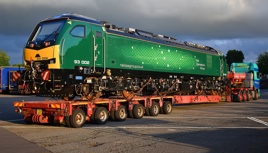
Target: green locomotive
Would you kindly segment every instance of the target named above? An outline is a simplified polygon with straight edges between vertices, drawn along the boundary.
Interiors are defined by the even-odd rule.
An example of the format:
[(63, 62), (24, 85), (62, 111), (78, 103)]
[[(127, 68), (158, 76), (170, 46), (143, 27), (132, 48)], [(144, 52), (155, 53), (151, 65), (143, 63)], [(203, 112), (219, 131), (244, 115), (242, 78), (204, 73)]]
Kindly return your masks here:
[(112, 97), (112, 96), (129, 98), (135, 95), (149, 95), (198, 94), (202, 93), (211, 94), (220, 93), (224, 87), (224, 81), (227, 71), (227, 66), (224, 55), (220, 52), (210, 47), (187, 42), (182, 42), (170, 37), (132, 28), (120, 28), (108, 22), (102, 21), (76, 14), (71, 13), (67, 13), (46, 19), (38, 24), (30, 36), (24, 49), (24, 60), (27, 70), (24, 74), (24, 82), (29, 82), (39, 96), (47, 96), (71, 99), (78, 95), (85, 99), (90, 99), (98, 97)]

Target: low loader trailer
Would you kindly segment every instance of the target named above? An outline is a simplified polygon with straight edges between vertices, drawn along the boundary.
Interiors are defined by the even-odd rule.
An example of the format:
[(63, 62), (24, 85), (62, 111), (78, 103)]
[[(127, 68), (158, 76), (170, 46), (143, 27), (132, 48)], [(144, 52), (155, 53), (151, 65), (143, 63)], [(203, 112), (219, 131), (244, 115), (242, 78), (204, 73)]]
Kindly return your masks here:
[(213, 91), (208, 95), (205, 95), (202, 91), (197, 95), (188, 95), (158, 96), (150, 95), (152, 96), (127, 96), (124, 98), (98, 98), (91, 100), (84, 99), (72, 100), (65, 99), (65, 100), (30, 101), (14, 102), (15, 111), (22, 114), (24, 116), (24, 120), (28, 123), (56, 123), (71, 127), (77, 128), (82, 127), (85, 123), (87, 121), (93, 122), (99, 124), (103, 124), (107, 122), (109, 118), (116, 121), (124, 121), (127, 117), (139, 119), (145, 115), (156, 116), (160, 113), (167, 114), (171, 114), (173, 105), (178, 104), (205, 103), (217, 103), (223, 101), (227, 102), (234, 101), (243, 102), (241, 101), (257, 100), (260, 95), (260, 89), (258, 67), (256, 63), (233, 63), (231, 66), (230, 71), (227, 75), (228, 84), (223, 95)]
[[(201, 103), (216, 103), (221, 101), (222, 97), (218, 95), (175, 95), (173, 96), (136, 96), (131, 99), (112, 99), (100, 98), (93, 100), (88, 101), (80, 100), (74, 100), (70, 101), (60, 100), (32, 101), (28, 101), (14, 102), (15, 111), (23, 115), (26, 123), (57, 124), (64, 125), (68, 127), (79, 128), (83, 126), (87, 122), (93, 122), (97, 124), (105, 124), (109, 119), (116, 121), (125, 121), (127, 117), (138, 119), (140, 119), (145, 115), (152, 116), (156, 116), (160, 113), (167, 114), (171, 114), (173, 105), (178, 104)], [(225, 100), (231, 99), (227, 97)]]

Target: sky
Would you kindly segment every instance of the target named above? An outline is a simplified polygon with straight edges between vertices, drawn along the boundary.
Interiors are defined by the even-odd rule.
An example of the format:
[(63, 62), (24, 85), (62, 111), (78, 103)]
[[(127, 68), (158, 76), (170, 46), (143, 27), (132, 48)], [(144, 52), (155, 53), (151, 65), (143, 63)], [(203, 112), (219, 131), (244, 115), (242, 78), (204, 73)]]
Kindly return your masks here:
[(244, 62), (256, 62), (258, 55), (268, 51), (268, 0), (163, 0), (90, 0), (48, 0), (44, 1), (38, 0), (0, 0), (0, 48), (7, 52), (7, 55), (10, 56), (10, 65), (15, 64), (22, 63), (22, 56), (23, 48), (30, 34), (35, 26), (41, 21), (46, 18), (68, 12), (76, 13), (91, 17), (103, 21), (108, 21), (120, 27), (130, 27), (168, 36), (174, 37), (180, 41), (186, 41), (209, 46), (221, 51), (225, 54), (230, 50), (242, 50), (245, 57)]

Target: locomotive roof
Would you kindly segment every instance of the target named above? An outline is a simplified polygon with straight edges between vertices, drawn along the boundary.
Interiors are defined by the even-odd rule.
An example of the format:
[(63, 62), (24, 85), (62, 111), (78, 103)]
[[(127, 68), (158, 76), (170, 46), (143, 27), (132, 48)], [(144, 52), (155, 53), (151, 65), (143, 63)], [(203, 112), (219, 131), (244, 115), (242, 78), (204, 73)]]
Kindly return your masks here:
[(43, 21), (51, 20), (60, 19), (64, 18), (76, 20), (84, 21), (92, 23), (99, 24), (101, 25), (101, 22), (98, 20), (94, 18), (89, 17), (74, 13), (65, 13), (63, 14), (57, 15), (46, 19)]
[(178, 47), (188, 49), (206, 53), (218, 55), (223, 55), (222, 52), (215, 49), (209, 46), (205, 46), (194, 43), (189, 42), (185, 41), (184, 42), (178, 41), (174, 38), (166, 36), (160, 35), (155, 35), (155, 34), (140, 30), (136, 29), (134, 29), (134, 31), (129, 32), (128, 29), (124, 28), (107, 28), (106, 26), (106, 31), (112, 33), (129, 37), (131, 37), (148, 41), (164, 44)]
[(66, 13), (58, 15), (45, 19), (44, 21), (60, 19), (64, 18), (78, 20), (98, 24), (105, 27), (107, 31), (112, 33), (119, 34), (136, 38), (139, 38), (159, 43), (162, 43), (175, 46), (178, 46), (195, 50), (209, 53), (213, 54), (222, 55), (222, 52), (215, 49), (209, 46), (205, 46), (185, 41), (183, 42), (179, 41), (176, 39), (171, 37), (158, 34), (154, 34), (150, 32), (145, 31), (132, 28), (125, 28), (117, 27), (114, 25), (108, 22), (104, 21), (100, 21), (96, 19), (78, 14), (74, 13)]

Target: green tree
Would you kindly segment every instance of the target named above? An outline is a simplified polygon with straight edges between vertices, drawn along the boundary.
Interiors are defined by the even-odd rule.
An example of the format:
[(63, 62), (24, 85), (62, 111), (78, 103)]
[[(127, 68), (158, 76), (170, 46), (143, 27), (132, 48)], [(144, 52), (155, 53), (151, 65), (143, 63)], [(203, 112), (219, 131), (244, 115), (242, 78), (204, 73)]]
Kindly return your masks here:
[(259, 55), (258, 56), (257, 63), (259, 68), (259, 72), (263, 74), (268, 74), (268, 52), (265, 52)]
[(24, 64), (13, 64), (13, 66), (20, 67), (24, 67)]
[(226, 58), (228, 66), (231, 67), (229, 66), (233, 63), (239, 63), (243, 62), (244, 58), (244, 55), (242, 51), (240, 50), (229, 50), (226, 55)]
[(6, 53), (6, 52), (1, 49), (0, 50), (0, 66), (10, 66), (9, 62), (10, 58)]

